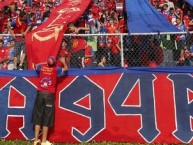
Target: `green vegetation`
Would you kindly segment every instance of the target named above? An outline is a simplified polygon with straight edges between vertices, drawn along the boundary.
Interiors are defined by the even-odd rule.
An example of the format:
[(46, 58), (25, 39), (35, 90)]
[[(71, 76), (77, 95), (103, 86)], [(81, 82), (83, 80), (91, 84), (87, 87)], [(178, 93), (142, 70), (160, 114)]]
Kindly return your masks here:
[[(123, 143), (107, 142), (99, 142), (101, 143), (97, 142), (93, 142), (89, 143), (54, 143), (54, 145), (154, 145), (152, 144), (140, 144), (134, 143), (136, 144), (128, 143)], [(0, 145), (33, 145), (33, 142), (31, 141), (27, 141), (11, 140), (5, 140), (1, 139), (0, 141)], [(168, 144), (171, 145), (184, 145), (182, 144)], [(166, 144), (153, 144), (156, 145), (168, 145)], [(191, 145), (190, 143), (189, 145)]]

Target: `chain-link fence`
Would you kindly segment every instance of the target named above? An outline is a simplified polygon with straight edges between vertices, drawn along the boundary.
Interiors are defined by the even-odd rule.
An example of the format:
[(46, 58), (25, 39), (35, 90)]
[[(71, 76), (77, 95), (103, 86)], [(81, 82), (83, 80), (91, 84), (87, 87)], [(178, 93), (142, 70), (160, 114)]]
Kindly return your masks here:
[[(69, 48), (72, 54), (71, 56), (70, 65), (72, 67), (90, 67), (101, 66), (101, 62), (105, 67), (111, 66), (134, 67), (154, 67), (161, 66), (159, 67), (174, 66), (182, 66), (186, 65), (191, 66), (193, 58), (193, 40), (192, 34), (188, 33), (172, 33), (174, 34), (167, 33), (162, 34), (138, 34), (134, 35), (122, 34), (111, 34), (85, 35), (65, 35), (65, 39), (67, 39), (69, 43), (70, 47)], [(79, 49), (84, 49), (81, 54), (80, 52), (76, 53), (77, 45), (81, 47)], [(84, 64), (82, 59), (84, 56)], [(81, 42), (86, 44), (81, 45)], [(92, 46), (92, 50), (90, 47), (87, 46)], [(87, 60), (89, 62), (87, 65)], [(77, 65), (74, 63), (79, 63)]]
[(63, 39), (64, 45), (62, 42), (61, 47), (59, 54), (65, 56), (70, 68), (99, 67), (97, 66), (107, 67), (111, 66), (132, 67), (152, 67), (183, 66), (193, 66), (193, 33), (168, 33), (156, 34), (150, 33), (152, 34), (131, 34), (133, 35), (125, 34), (74, 34), (65, 34)]

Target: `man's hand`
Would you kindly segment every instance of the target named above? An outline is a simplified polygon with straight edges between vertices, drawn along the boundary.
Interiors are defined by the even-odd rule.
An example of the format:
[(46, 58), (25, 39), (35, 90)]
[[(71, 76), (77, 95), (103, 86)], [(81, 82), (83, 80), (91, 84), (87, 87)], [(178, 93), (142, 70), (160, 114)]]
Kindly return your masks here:
[(68, 70), (68, 67), (66, 61), (64, 57), (60, 57), (58, 58), (61, 63), (62, 61), (63, 67), (63, 69), (62, 67), (63, 72)]

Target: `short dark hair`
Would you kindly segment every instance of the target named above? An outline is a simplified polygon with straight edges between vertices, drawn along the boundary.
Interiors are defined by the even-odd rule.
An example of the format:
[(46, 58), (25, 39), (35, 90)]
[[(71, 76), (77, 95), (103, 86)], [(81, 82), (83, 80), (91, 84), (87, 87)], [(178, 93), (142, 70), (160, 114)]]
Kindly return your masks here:
[(1, 39), (0, 38), (0, 43), (3, 43), (4, 45), (4, 41)]

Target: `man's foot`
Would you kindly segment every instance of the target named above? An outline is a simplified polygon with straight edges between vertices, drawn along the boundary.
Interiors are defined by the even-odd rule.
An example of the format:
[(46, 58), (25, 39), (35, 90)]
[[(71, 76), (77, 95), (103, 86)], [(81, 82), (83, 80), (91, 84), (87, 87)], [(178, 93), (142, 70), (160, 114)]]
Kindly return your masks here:
[(41, 142), (39, 138), (38, 140), (34, 140), (34, 145), (41, 145)]
[(23, 70), (23, 66), (21, 65), (19, 65), (18, 70)]
[(47, 141), (43, 142), (42, 141), (41, 145), (53, 145), (51, 142)]

